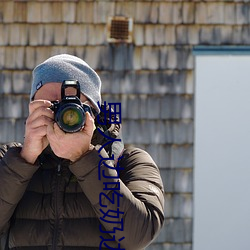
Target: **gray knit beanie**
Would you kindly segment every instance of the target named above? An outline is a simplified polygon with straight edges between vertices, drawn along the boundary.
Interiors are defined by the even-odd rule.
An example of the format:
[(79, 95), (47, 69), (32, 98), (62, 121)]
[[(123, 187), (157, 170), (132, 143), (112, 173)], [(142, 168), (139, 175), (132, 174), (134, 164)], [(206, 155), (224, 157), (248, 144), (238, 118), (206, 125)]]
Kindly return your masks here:
[(57, 82), (61, 83), (65, 80), (78, 80), (80, 87), (81, 93), (85, 95), (92, 103), (98, 114), (100, 111), (98, 104), (98, 101), (101, 105), (101, 95), (100, 91), (101, 87), (101, 81), (99, 77), (95, 71), (84, 61), (78, 57), (66, 54), (62, 54), (51, 57), (42, 63), (37, 66), (33, 71), (33, 79), (30, 97), (32, 101), (37, 90), (47, 83), (52, 82)]

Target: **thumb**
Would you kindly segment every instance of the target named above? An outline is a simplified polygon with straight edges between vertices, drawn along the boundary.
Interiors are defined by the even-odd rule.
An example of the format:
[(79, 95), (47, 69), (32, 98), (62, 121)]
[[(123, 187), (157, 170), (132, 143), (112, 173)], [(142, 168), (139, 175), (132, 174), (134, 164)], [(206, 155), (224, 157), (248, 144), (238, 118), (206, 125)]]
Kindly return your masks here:
[(54, 134), (54, 123), (52, 123), (48, 125), (47, 128), (47, 136), (50, 136)]
[(94, 127), (94, 120), (92, 116), (91, 116), (89, 112), (86, 112), (86, 118), (85, 125), (83, 131), (89, 135), (91, 136), (93, 135)]

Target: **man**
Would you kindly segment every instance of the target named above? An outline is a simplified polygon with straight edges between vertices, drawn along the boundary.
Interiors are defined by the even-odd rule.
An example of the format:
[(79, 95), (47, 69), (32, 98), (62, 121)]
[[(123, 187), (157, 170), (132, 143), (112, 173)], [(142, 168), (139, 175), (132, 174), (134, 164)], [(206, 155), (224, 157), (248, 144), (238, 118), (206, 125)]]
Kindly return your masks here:
[[(101, 82), (96, 72), (81, 59), (70, 55), (65, 54), (54, 56), (37, 66), (33, 71), (33, 79), (30, 98), (29, 113), (26, 123), (24, 143), (11, 143), (0, 148), (0, 235), (3, 249), (56, 249), (72, 250), (77, 249), (143, 249), (155, 238), (162, 226), (164, 220), (163, 209), (163, 189), (159, 171), (153, 160), (145, 151), (135, 148), (124, 149), (119, 132), (120, 125), (115, 123), (115, 116), (107, 116), (108, 107), (100, 106), (101, 100), (100, 92)], [(75, 88), (62, 89), (62, 83), (66, 80), (77, 80), (80, 88), (80, 98), (82, 105), (89, 105), (94, 112), (86, 112), (86, 121), (79, 131), (71, 133), (63, 130), (55, 120), (55, 110), (52, 105), (57, 101), (61, 101), (63, 91), (67, 92), (66, 96), (75, 96)], [(95, 118), (94, 113), (100, 113)]]

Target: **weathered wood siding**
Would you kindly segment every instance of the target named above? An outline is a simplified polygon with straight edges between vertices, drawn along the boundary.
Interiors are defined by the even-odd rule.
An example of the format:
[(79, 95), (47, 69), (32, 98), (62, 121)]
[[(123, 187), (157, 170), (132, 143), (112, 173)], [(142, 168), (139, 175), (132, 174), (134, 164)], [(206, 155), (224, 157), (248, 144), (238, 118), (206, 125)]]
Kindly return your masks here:
[[(122, 102), (122, 113), (125, 144), (133, 144), (145, 149), (150, 153), (160, 167), (165, 187), (165, 214), (166, 222), (160, 235), (148, 249), (181, 250), (192, 250), (193, 184), (193, 128), (194, 60), (191, 49), (197, 45), (250, 45), (250, 6), (248, 1), (235, 0), (227, 1), (126, 1), (92, 1), (26, 0), (6, 1), (0, 0), (0, 143), (16, 140), (23, 141), (24, 123), (28, 113), (29, 94), (31, 79), (31, 70), (49, 56), (60, 53), (70, 53), (82, 58), (98, 71), (103, 82), (103, 100)], [(133, 44), (109, 45), (106, 40), (107, 18), (115, 15), (122, 15), (134, 18)]]

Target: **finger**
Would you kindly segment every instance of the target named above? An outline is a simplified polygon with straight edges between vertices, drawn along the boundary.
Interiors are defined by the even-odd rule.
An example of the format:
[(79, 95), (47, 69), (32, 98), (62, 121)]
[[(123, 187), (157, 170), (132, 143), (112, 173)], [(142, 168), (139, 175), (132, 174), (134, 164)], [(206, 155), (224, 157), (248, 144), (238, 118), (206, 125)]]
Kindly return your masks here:
[(52, 142), (50, 141), (55, 141), (57, 143), (59, 142), (61, 138), (63, 138), (64, 135), (65, 137), (65, 132), (63, 132), (57, 124), (57, 123), (53, 122), (55, 123), (48, 125), (47, 132), (47, 136), (49, 141)]
[(85, 125), (83, 131), (89, 135), (92, 135), (93, 134), (94, 126), (94, 120), (88, 111), (87, 113), (86, 111), (86, 118)]
[(49, 124), (47, 127), (47, 132), (46, 132), (48, 140), (49, 140), (49, 138), (54, 136), (55, 132), (54, 131), (54, 124)]
[(49, 108), (44, 107), (42, 106), (41, 108), (41, 106), (37, 108), (31, 113), (30, 114), (28, 118), (31, 121), (33, 121), (37, 119), (42, 116), (49, 117), (47, 118), (54, 119), (54, 112)]
[(34, 138), (38, 138), (38, 137), (42, 138), (42, 137), (46, 136), (47, 132), (47, 126), (43, 125), (45, 126), (42, 126), (30, 129), (28, 133), (26, 131), (25, 138), (25, 139), (29, 138), (33, 140)]
[(46, 135), (47, 130), (47, 126), (39, 126), (41, 127), (36, 127), (38, 128), (33, 129), (33, 133), (37, 135), (42, 137)]
[(53, 124), (53, 119), (52, 119), (49, 117), (43, 115), (36, 118), (37, 119), (33, 119), (31, 118), (27, 119), (26, 124), (27, 127), (33, 129), (31, 128), (35, 128), (43, 126), (47, 126), (51, 124)]
[(54, 123), (54, 130), (55, 134), (56, 134), (61, 137), (65, 136), (66, 133), (59, 127), (57, 123)]
[(50, 108), (49, 107), (53, 104), (50, 101), (46, 100), (36, 100), (31, 102), (30, 101), (29, 108), (29, 113), (33, 113), (34, 111), (35, 110), (40, 107)]

